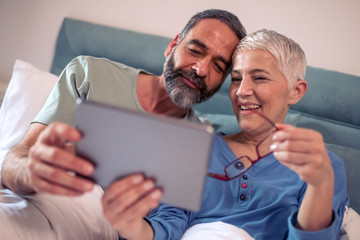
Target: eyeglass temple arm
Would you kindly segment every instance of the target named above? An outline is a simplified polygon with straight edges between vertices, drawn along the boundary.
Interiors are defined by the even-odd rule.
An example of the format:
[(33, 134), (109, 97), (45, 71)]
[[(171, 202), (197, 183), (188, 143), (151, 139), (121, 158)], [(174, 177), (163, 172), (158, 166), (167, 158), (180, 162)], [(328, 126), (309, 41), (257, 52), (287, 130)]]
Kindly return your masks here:
[(225, 175), (217, 174), (208, 172), (207, 175), (214, 178), (225, 181), (227, 181), (230, 179)]
[(266, 116), (261, 113), (257, 111), (254, 112), (259, 115), (265, 119), (267, 121), (275, 128), (276, 128), (276, 127), (275, 123)]

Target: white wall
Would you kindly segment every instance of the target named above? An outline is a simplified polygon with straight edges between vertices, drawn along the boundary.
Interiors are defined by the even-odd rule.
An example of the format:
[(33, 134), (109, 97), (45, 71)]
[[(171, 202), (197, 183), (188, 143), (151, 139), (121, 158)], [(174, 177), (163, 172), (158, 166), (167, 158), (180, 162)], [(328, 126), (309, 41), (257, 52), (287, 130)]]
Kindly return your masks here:
[(252, 32), (261, 28), (267, 28), (275, 30), (292, 38), (302, 46), (307, 55), (309, 65), (340, 71), (360, 76), (360, 66), (359, 62), (360, 50), (360, 33), (359, 29), (360, 19), (360, 0), (303, 0), (299, 1), (291, 0), (185, 0), (178, 1), (164, 0), (143, 1), (139, 0), (63, 0), (59, 1), (43, 0), (0, 0), (0, 81), (7, 81), (11, 78), (12, 67), (16, 59), (28, 61), (43, 70), (49, 70), (53, 55), (57, 35), (62, 19), (66, 16), (98, 23), (172, 37), (179, 31), (193, 14), (207, 8), (220, 8), (228, 10), (236, 14), (246, 27), (248, 32)]

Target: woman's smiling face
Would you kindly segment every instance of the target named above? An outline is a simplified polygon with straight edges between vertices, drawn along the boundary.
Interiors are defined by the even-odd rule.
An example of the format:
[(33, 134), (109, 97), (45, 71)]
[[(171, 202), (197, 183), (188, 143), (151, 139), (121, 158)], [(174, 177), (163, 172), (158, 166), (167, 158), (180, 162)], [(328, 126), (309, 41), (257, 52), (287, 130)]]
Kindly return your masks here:
[(253, 114), (255, 110), (260, 112), (275, 122), (283, 122), (292, 101), (291, 95), (293, 91), (289, 90), (288, 86), (288, 82), (279, 69), (276, 61), (272, 54), (264, 50), (238, 50), (234, 58), (233, 67), (231, 74), (231, 83), (229, 91), (231, 102), (232, 100), (233, 109), (239, 123), (240, 128), (245, 131), (252, 131), (260, 130), (263, 124), (263, 120), (257, 114)]

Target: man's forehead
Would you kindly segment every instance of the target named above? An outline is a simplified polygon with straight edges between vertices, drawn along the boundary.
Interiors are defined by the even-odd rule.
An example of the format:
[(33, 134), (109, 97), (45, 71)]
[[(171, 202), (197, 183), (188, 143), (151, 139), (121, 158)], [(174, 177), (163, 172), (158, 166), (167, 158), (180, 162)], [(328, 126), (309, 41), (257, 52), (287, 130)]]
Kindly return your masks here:
[(225, 49), (229, 52), (230, 56), (226, 56), (231, 58), (233, 52), (239, 41), (238, 37), (232, 29), (226, 24), (219, 20), (215, 19), (203, 19), (198, 22), (187, 34), (184, 39), (186, 43), (194, 42), (193, 39), (196, 39), (196, 41), (200, 42), (204, 45), (209, 49), (214, 48), (219, 51), (223, 51), (225, 47)]

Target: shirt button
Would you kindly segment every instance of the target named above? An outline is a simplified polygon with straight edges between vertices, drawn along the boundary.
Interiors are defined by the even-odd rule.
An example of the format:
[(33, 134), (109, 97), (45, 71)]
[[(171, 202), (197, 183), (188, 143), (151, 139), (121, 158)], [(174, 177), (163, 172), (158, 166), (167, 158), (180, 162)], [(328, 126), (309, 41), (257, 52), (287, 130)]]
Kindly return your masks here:
[(241, 186), (243, 188), (247, 188), (247, 184), (246, 183), (242, 183)]
[(245, 195), (240, 195), (240, 199), (243, 200), (245, 200), (246, 196), (245, 198)]
[(242, 176), (244, 180), (247, 180), (248, 179), (247, 175), (244, 175)]

